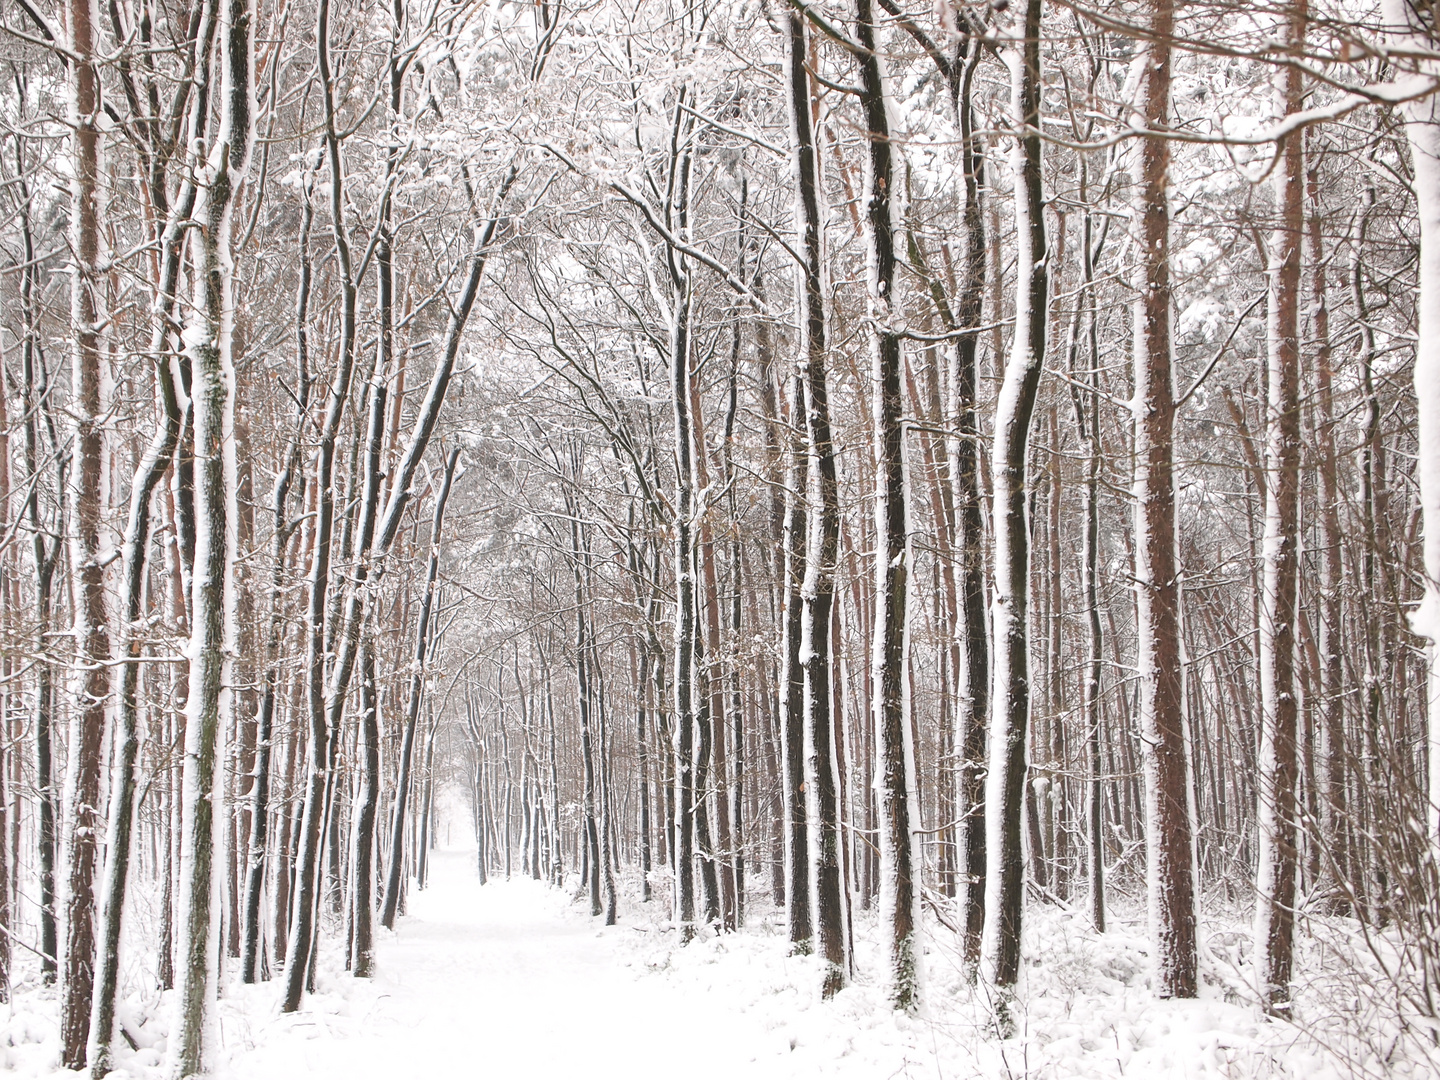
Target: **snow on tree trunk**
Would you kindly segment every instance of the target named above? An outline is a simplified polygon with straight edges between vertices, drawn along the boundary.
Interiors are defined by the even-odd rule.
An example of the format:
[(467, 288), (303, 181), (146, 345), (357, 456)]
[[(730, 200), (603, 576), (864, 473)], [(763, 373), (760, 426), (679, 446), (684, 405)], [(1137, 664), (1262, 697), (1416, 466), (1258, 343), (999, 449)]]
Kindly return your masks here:
[(398, 909), (403, 875), (405, 825), (411, 789), (415, 737), (421, 699), (424, 691), (425, 665), (429, 650), (429, 638), (439, 567), (440, 543), (445, 512), (460, 453), (459, 447), (454, 447), (448, 457), (432, 520), (426, 582), (416, 626), (416, 640), (406, 701), (406, 717), (402, 736), (391, 820), (386, 882), (382, 904), (381, 924), (387, 929), (393, 929)]
[(1029, 533), (1028, 441), (1046, 348), (1049, 295), (1041, 168), (1039, 34), (1042, 0), (1027, 0), (1023, 21), (1003, 54), (1012, 77), (1012, 119), (1017, 131), (1012, 157), (1015, 182), (1017, 288), (1014, 339), (996, 404), (992, 454), (995, 591), (992, 604), (994, 655), (986, 800), (988, 866), (982, 958), (986, 980), (1005, 991), (1016, 984), (1019, 972), (1025, 876), (1023, 834), (1030, 694), (1028, 639)]
[(66, 7), (72, 61), (68, 65), (69, 117), (73, 132), (70, 188), (72, 412), (75, 418), (75, 470), (72, 500), (71, 564), (74, 574), (75, 639), (78, 665), (73, 686), (79, 700), (72, 713), (65, 792), (69, 869), (63, 994), (61, 1001), (62, 1064), (71, 1070), (84, 1067), (92, 1001), (95, 909), (94, 882), (99, 852), (102, 752), (109, 682), (110, 640), (101, 547), (104, 444), (100, 334), (101, 291), (104, 287), (98, 202), (100, 84), (94, 58), (93, 4), (88, 0), (70, 0)]
[[(186, 182), (166, 220), (160, 240), (161, 258), (153, 305), (155, 320), (149, 353), (156, 384), (156, 427), (132, 481), (129, 515), (122, 545), (121, 654), (128, 662), (118, 669), (117, 707), (105, 865), (101, 898), (101, 933), (96, 952), (96, 976), (89, 1030), (87, 1057), (93, 1076), (102, 1076), (111, 1069), (110, 1046), (113, 1034), (124, 906), (131, 859), (139, 737), (139, 659), (144, 643), (142, 616), (154, 493), (163, 479), (178, 441), (180, 411), (168, 349), (178, 286), (184, 235), (182, 223), (191, 217), (198, 192), (194, 183)], [(163, 207), (168, 194), (162, 180), (149, 193), (157, 207)]]
[[(1299, 556), (1300, 400), (1299, 302), (1304, 218), (1304, 158), (1301, 134), (1297, 132), (1276, 146), (1280, 158), (1274, 173), (1278, 221), (1270, 241), (1270, 277), (1267, 362), (1266, 471), (1260, 642), (1261, 725), (1258, 766), (1257, 852), (1254, 973), (1261, 999), (1268, 1009), (1284, 1009), (1290, 997), (1296, 887), (1297, 690), (1295, 672)], [(1280, 75), (1279, 104), (1283, 113), (1298, 112), (1304, 102), (1300, 70), (1290, 66)], [(1303, 2), (1291, 8), (1289, 33), (1295, 50), (1303, 44), (1307, 17)]]
[[(687, 258), (671, 252), (674, 305), (670, 320), (670, 356), (676, 478), (674, 561), (676, 589), (674, 704), (675, 710), (674, 748), (677, 792), (674, 823), (675, 881), (674, 916), (685, 941), (694, 936), (695, 903), (694, 888), (695, 806), (694, 758), (696, 735), (695, 697), (696, 635), (695, 553), (692, 535), (694, 510), (693, 451), (690, 410), (690, 344), (692, 309), (692, 271)], [(683, 153), (674, 165), (679, 174), (675, 182), (677, 219), (687, 221), (690, 177), (690, 157)]]
[(231, 353), (234, 328), (233, 265), (231, 249), (231, 219), (235, 190), (244, 177), (253, 132), (253, 26), (249, 0), (230, 0), (220, 12), (221, 122), (205, 168), (195, 215), (206, 225), (191, 235), (196, 313), (185, 333), (191, 359), (196, 471), (196, 550), (190, 597), (191, 633), (187, 651), (190, 666), (182, 795), (176, 1013), (169, 1040), (175, 1075), (185, 1077), (204, 1071), (216, 1040), (211, 1011), (218, 981), (219, 934), (224, 876), (215, 869), (223, 866), (229, 835), (225, 786), (216, 775), (233, 722), (231, 671), (236, 641), (236, 596), (234, 574), (237, 517), (234, 426), (235, 376)]
[[(1136, 248), (1142, 252), (1140, 291), (1134, 308), (1135, 564), (1140, 725), (1146, 798), (1146, 839), (1149, 922), (1155, 955), (1157, 993), (1163, 997), (1193, 997), (1197, 991), (1195, 874), (1190, 809), (1181, 636), (1181, 581), (1177, 556), (1173, 439), (1175, 412), (1171, 318), (1168, 181), (1170, 142), (1156, 135), (1140, 141), (1140, 197), (1135, 209)], [(1173, 11), (1169, 0), (1158, 0), (1152, 7), (1152, 39), (1143, 65), (1142, 107), (1146, 129), (1163, 131), (1169, 124)]]
[(857, 40), (865, 51), (861, 59), (861, 100), (868, 132), (864, 195), (868, 309), (872, 358), (876, 505), (875, 598), (872, 646), (873, 720), (879, 743), (881, 921), (888, 957), (890, 1002), (898, 1009), (913, 1010), (919, 1005), (921, 970), (918, 940), (920, 889), (915, 829), (919, 826), (909, 695), (907, 595), (910, 556), (906, 499), (901, 342), (896, 324), (901, 313), (893, 309), (895, 287), (896, 175), (886, 74), (878, 43), (871, 0), (857, 0)]
[(805, 508), (808, 504), (807, 408), (805, 382), (809, 367), (823, 362), (825, 342), (823, 238), (818, 167), (810, 102), (810, 77), (806, 67), (806, 25), (802, 13), (792, 8), (786, 13), (787, 98), (791, 149), (790, 164), (804, 260), (797, 276), (796, 291), (801, 342), (791, 395), (783, 521), (782, 642), (779, 682), (780, 730), (785, 844), (784, 848), (788, 925), (793, 949), (804, 954), (812, 950), (813, 925), (810, 880), (810, 834), (805, 792), (804, 717), (804, 666), (802, 662), (803, 581), (806, 576)]
[(334, 476), (336, 445), (354, 370), (356, 293), (343, 208), (345, 183), (329, 55), (330, 0), (319, 0), (316, 35), (317, 66), (325, 113), (325, 147), (329, 168), (329, 198), (341, 302), (337, 366), (316, 448), (315, 487), (317, 500), (307, 592), (304, 698), (309, 731), (302, 815), (296, 861), (281, 1006), (283, 1012), (297, 1011), (311, 975), (317, 913), (317, 888), (333, 750), (326, 705), (326, 602), (329, 592), (335, 510)]
[[(976, 404), (978, 330), (962, 336), (956, 345), (953, 394), (957, 437), (953, 455), (958, 554), (961, 563), (959, 640), (962, 659), (957, 679), (956, 732), (960, 755), (957, 786), (961, 815), (959, 832), (963, 953), (969, 976), (973, 978), (980, 964), (986, 882), (986, 827), (984, 805), (986, 778), (986, 741), (990, 694), (990, 638), (986, 611), (985, 536)], [(956, 93), (956, 109), (962, 137), (962, 170), (966, 194), (962, 220), (965, 238), (964, 273), (955, 317), (962, 327), (979, 327), (982, 321), (986, 263), (986, 233), (979, 192), (984, 165), (981, 136), (975, 131), (974, 72), (982, 51), (978, 41), (973, 41)]]

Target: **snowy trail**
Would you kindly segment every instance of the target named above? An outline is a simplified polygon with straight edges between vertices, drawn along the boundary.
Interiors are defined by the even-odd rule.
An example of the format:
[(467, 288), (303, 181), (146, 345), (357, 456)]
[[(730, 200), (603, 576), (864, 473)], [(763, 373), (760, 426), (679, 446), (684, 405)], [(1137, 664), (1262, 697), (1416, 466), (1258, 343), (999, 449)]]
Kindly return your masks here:
[[(1218, 986), (1196, 1001), (1158, 1000), (1150, 989), (1145, 944), (1134, 918), (1097, 937), (1083, 918), (1052, 907), (1037, 907), (1028, 921), (1026, 977), (1014, 1009), (1019, 1036), (1000, 1042), (987, 996), (965, 980), (953, 934), (931, 925), (925, 939), (926, 1005), (917, 1017), (892, 1012), (876, 973), (885, 970), (873, 911), (856, 918), (856, 981), (830, 1001), (821, 1000), (819, 959), (791, 955), (781, 914), (754, 895), (745, 933), (717, 935), (708, 931), (681, 947), (661, 902), (644, 906), (627, 896), (618, 927), (604, 928), (560, 891), (524, 879), (477, 886), (471, 850), (438, 853), (429, 889), (410, 894), (410, 914), (377, 942), (378, 977), (360, 981), (339, 970), (336, 935), (326, 935), (317, 989), (298, 1014), (279, 1015), (276, 981), (245, 986), (230, 978), (220, 1004), (216, 1080), (574, 1080), (585, 1078), (682, 1076), (689, 1080), (956, 1080), (1236, 1080), (1241, 1077), (1339, 1080), (1353, 1074), (1286, 1025), (1267, 1023), (1253, 1006), (1223, 998)], [(73, 1080), (76, 1074), (59, 1069), (58, 995), (31, 971), (8, 1018), (0, 1008), (0, 1074), (42, 1080)], [(116, 1080), (167, 1080), (164, 1033), (174, 1005), (170, 995), (127, 998), (121, 1013), (141, 1048), (121, 1053)], [(1415, 1080), (1440, 1074), (1387, 1066), (1370, 1074)]]
[(252, 1032), (241, 1013), (226, 1017), (225, 1042), (234, 1054), (226, 1071), (236, 1078), (387, 1080), (473, 1076), (543, 1078), (619, 1075), (671, 1067), (693, 1078), (756, 1076), (755, 1047), (766, 1042), (758, 1021), (703, 995), (676, 994), (674, 986), (639, 969), (617, 938), (639, 931), (622, 927), (605, 931), (571, 907), (563, 893), (523, 879), (478, 886), (469, 851), (437, 852), (429, 888), (409, 895), (410, 910), (393, 935), (382, 933), (378, 943), (378, 975), (372, 988), (344, 980), (354, 991), (344, 998), (321, 992), (298, 1017), (269, 1016)]

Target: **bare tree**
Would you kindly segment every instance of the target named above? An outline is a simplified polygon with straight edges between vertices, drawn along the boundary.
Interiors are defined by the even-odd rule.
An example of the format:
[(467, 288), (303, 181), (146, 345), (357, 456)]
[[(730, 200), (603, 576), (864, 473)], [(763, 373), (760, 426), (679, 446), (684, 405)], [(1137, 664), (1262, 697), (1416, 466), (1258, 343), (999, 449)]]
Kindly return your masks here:
[(986, 804), (988, 866), (983, 957), (987, 979), (1000, 988), (1013, 987), (1019, 975), (1025, 863), (1022, 842), (1030, 701), (1028, 617), (1029, 564), (1028, 479), (1028, 439), (1046, 351), (1049, 296), (1047, 245), (1041, 172), (1040, 89), (1040, 42), (1041, 0), (1028, 0), (1004, 57), (1011, 73), (1016, 138), (1012, 158), (1015, 181), (1018, 281), (1013, 345), (997, 401), (991, 467), (994, 485), (994, 591), (991, 610), (994, 662)]
[(1143, 81), (1146, 127), (1158, 133), (1141, 141), (1141, 184), (1135, 211), (1138, 246), (1145, 254), (1137, 282), (1134, 359), (1136, 594), (1140, 721), (1143, 736), (1146, 791), (1149, 916), (1158, 964), (1156, 985), (1163, 996), (1193, 997), (1197, 991), (1196, 910), (1181, 638), (1181, 570), (1177, 556), (1174, 466), (1173, 459), (1175, 404), (1171, 323), (1169, 176), (1170, 143), (1163, 133), (1169, 126), (1173, 8), (1168, 0), (1158, 0), (1151, 7), (1151, 40)]

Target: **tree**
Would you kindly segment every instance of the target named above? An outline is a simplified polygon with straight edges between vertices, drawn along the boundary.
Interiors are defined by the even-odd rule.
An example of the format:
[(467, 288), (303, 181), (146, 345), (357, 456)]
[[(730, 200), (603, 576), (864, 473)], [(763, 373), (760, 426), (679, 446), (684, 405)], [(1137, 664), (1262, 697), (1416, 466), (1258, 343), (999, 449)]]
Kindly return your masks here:
[(866, 120), (869, 151), (866, 164), (867, 293), (871, 328), (876, 474), (876, 598), (873, 636), (873, 714), (880, 745), (882, 914), (889, 957), (890, 997), (897, 1009), (912, 1010), (918, 1006), (920, 991), (920, 896), (915, 831), (920, 825), (915, 800), (915, 757), (907, 694), (909, 630), (907, 612), (909, 563), (900, 336), (897, 331), (894, 191), (896, 187), (888, 87), (870, 0), (858, 0), (856, 29), (861, 51), (861, 100)]
[(94, 882), (99, 853), (101, 760), (109, 679), (104, 664), (110, 657), (109, 623), (100, 546), (102, 521), (101, 482), (104, 448), (100, 327), (104, 308), (99, 193), (99, 114), (101, 107), (91, 4), (74, 0), (66, 6), (68, 44), (73, 58), (69, 66), (68, 105), (73, 134), (70, 227), (73, 261), (71, 275), (71, 349), (78, 464), (73, 491), (71, 561), (79, 577), (76, 618), (77, 655), (83, 707), (72, 714), (65, 803), (72, 808), (67, 835), (69, 874), (66, 926), (66, 965), (62, 1006), (62, 1063), (75, 1070), (84, 1067), (92, 1000), (95, 908)]
[(1140, 719), (1145, 766), (1149, 920), (1157, 961), (1157, 989), (1162, 996), (1192, 997), (1197, 993), (1196, 909), (1181, 627), (1182, 582), (1177, 550), (1173, 448), (1176, 409), (1171, 332), (1169, 174), (1170, 144), (1164, 133), (1169, 126), (1174, 12), (1168, 0), (1161, 0), (1151, 6), (1151, 39), (1143, 81), (1145, 128), (1156, 133), (1140, 141), (1140, 184), (1136, 209), (1137, 247), (1145, 253), (1136, 284), (1134, 357), (1136, 594)]
[(811, 111), (811, 79), (806, 67), (807, 37), (805, 17), (793, 7), (787, 11), (785, 45), (791, 171), (804, 260), (797, 274), (796, 294), (803, 338), (790, 393), (790, 422), (786, 432), (782, 541), (783, 547), (780, 661), (778, 690), (783, 779), (787, 915), (791, 944), (799, 952), (810, 952), (813, 931), (810, 879), (810, 834), (805, 787), (805, 671), (802, 659), (803, 582), (808, 576), (805, 515), (809, 500), (808, 435), (811, 415), (805, 386), (817, 369), (823, 381), (825, 337), (823, 221), (819, 203), (821, 193)]
[(987, 979), (1001, 989), (1012, 987), (1018, 979), (1024, 897), (1024, 856), (1022, 844), (1030, 708), (1028, 614), (1029, 570), (1028, 441), (1046, 350), (1049, 297), (1047, 246), (1041, 171), (1040, 90), (1040, 42), (1041, 0), (1029, 0), (1004, 56), (1012, 79), (1012, 119), (1016, 132), (1013, 154), (1018, 279), (1015, 332), (996, 407), (991, 467), (994, 484), (994, 589), (991, 611), (994, 662), (989, 741), (989, 767), (985, 797), (988, 857), (983, 960)]
[(190, 676), (182, 798), (177, 1011), (170, 1044), (176, 1076), (190, 1076), (204, 1071), (213, 1048), (209, 1010), (216, 994), (221, 875), (217, 871), (215, 854), (225, 854), (226, 823), (223, 778), (216, 773), (235, 717), (231, 669), (236, 639), (235, 548), (236, 508), (234, 326), (232, 230), (233, 204), (247, 167), (253, 135), (253, 13), (248, 0), (231, 0), (219, 11), (220, 123), (206, 157), (196, 211), (206, 228), (191, 235), (195, 312), (189, 333), (196, 460), (196, 549), (191, 597)]

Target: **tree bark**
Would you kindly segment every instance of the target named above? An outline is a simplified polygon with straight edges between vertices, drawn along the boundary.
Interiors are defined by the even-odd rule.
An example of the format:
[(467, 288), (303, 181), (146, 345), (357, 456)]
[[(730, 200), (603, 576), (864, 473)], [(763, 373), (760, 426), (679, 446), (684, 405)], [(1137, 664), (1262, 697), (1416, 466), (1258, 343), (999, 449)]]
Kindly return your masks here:
[[(136, 769), (139, 747), (138, 694), (140, 667), (138, 661), (144, 645), (142, 612), (154, 493), (170, 465), (178, 439), (180, 411), (171, 371), (169, 319), (173, 319), (184, 235), (180, 224), (191, 216), (197, 195), (195, 184), (186, 183), (161, 237), (161, 270), (154, 303), (158, 313), (151, 343), (150, 357), (156, 385), (156, 428), (132, 480), (130, 510), (122, 548), (122, 656), (128, 661), (119, 668), (114, 755), (101, 906), (101, 939), (97, 949), (96, 985), (92, 1002), (87, 1059), (96, 1078), (111, 1070), (110, 1047), (114, 1024), (124, 903), (129, 875), (135, 805)], [(165, 195), (163, 184), (151, 194)]]
[(903, 313), (895, 309), (895, 211), (892, 199), (896, 177), (891, 137), (888, 92), (871, 0), (857, 0), (857, 40), (865, 51), (861, 58), (861, 102), (866, 120), (868, 140), (864, 193), (868, 312), (871, 331), (877, 541), (875, 549), (876, 598), (872, 635), (872, 718), (879, 741), (881, 920), (888, 958), (889, 997), (894, 1008), (910, 1012), (919, 1006), (921, 972), (918, 940), (920, 893), (915, 833), (920, 821), (916, 804), (915, 756), (909, 712), (907, 599), (910, 557), (906, 500), (906, 465), (901, 341), (897, 327)]
[(84, 1068), (92, 1000), (95, 946), (95, 875), (99, 852), (101, 773), (110, 652), (104, 572), (100, 557), (104, 444), (100, 331), (103, 277), (98, 197), (100, 87), (90, 0), (70, 0), (66, 7), (71, 59), (68, 69), (72, 138), (70, 198), (72, 405), (75, 422), (75, 452), (78, 468), (72, 496), (71, 564), (75, 575), (75, 627), (80, 698), (72, 715), (65, 797), (72, 814), (68, 823), (69, 882), (66, 920), (65, 975), (61, 1007), (62, 1064), (69, 1069)]
[(1046, 348), (1048, 317), (1048, 268), (1041, 167), (1039, 32), (1043, 0), (1027, 0), (1018, 40), (1011, 43), (1005, 57), (1012, 75), (1013, 121), (1018, 132), (1013, 149), (1018, 282), (1013, 347), (1005, 369), (997, 403), (992, 454), (995, 588), (992, 613), (995, 648), (986, 797), (987, 849), (994, 859), (987, 877), (983, 958), (987, 980), (1004, 991), (1014, 986), (1019, 976), (1025, 873), (1023, 839), (1030, 698), (1028, 618), (1030, 536), (1028, 516), (1028, 441)]
[(798, 320), (803, 337), (792, 388), (786, 451), (783, 522), (782, 635), (778, 688), (784, 827), (784, 850), (788, 929), (793, 951), (805, 955), (813, 950), (812, 892), (810, 886), (810, 830), (805, 791), (805, 675), (802, 660), (803, 582), (807, 576), (805, 514), (809, 501), (808, 428), (805, 381), (808, 367), (818, 361), (823, 365), (825, 330), (823, 302), (823, 239), (819, 200), (819, 177), (811, 111), (810, 77), (805, 65), (807, 32), (803, 14), (792, 8), (787, 11), (786, 54), (792, 173), (805, 258), (797, 284)]
[(402, 737), (391, 819), (389, 858), (382, 908), (381, 923), (387, 929), (393, 929), (398, 907), (403, 870), (405, 821), (408, 809), (415, 736), (420, 704), (424, 689), (425, 662), (428, 655), (430, 629), (438, 571), (444, 515), (460, 454), (460, 448), (455, 446), (447, 457), (444, 474), (433, 513), (426, 582), (416, 629), (416, 643), (407, 695), (406, 718)]
[(218, 983), (218, 953), (223, 873), (216, 874), (216, 853), (224, 857), (229, 830), (223, 780), (215, 775), (235, 719), (231, 670), (236, 641), (235, 530), (237, 517), (234, 427), (235, 374), (231, 355), (234, 331), (234, 295), (231, 220), (236, 189), (245, 176), (253, 133), (253, 32), (250, 0), (227, 0), (219, 15), (222, 102), (220, 126), (206, 162), (196, 214), (206, 227), (192, 235), (196, 318), (191, 330), (192, 408), (195, 427), (196, 547), (190, 604), (189, 681), (182, 797), (177, 1012), (169, 1040), (176, 1075), (184, 1077), (205, 1071), (216, 1039), (210, 1014)]
[[(1141, 288), (1134, 313), (1135, 339), (1135, 562), (1140, 725), (1147, 798), (1146, 823), (1150, 928), (1157, 959), (1157, 992), (1164, 997), (1194, 997), (1197, 991), (1196, 948), (1196, 904), (1181, 638), (1181, 582), (1177, 556), (1173, 440), (1175, 412), (1169, 266), (1168, 140), (1158, 135), (1143, 139), (1137, 247), (1144, 252)], [(1162, 132), (1169, 124), (1173, 11), (1170, 0), (1153, 0), (1152, 35), (1144, 78), (1146, 127)]]
[[(977, 410), (978, 371), (977, 356), (979, 329), (957, 340), (953, 394), (957, 434), (954, 481), (957, 524), (957, 547), (961, 573), (959, 633), (962, 657), (957, 679), (956, 729), (960, 753), (958, 787), (961, 816), (959, 837), (962, 891), (963, 956), (971, 977), (979, 968), (984, 921), (986, 882), (986, 740), (990, 695), (990, 640), (986, 613), (985, 548)], [(956, 317), (962, 327), (979, 327), (983, 314), (987, 243), (979, 187), (984, 167), (981, 137), (977, 132), (972, 82), (982, 47), (973, 40), (955, 98), (962, 139), (962, 170), (966, 195), (962, 219), (965, 253)]]
[[(1263, 546), (1264, 576), (1260, 624), (1261, 729), (1258, 768), (1258, 856), (1256, 877), (1255, 974), (1265, 1008), (1280, 1011), (1288, 1008), (1292, 967), (1297, 863), (1297, 691), (1295, 671), (1299, 557), (1300, 417), (1299, 379), (1300, 363), (1299, 311), (1304, 233), (1304, 157), (1301, 133), (1296, 132), (1279, 143), (1275, 182), (1279, 219), (1271, 239), (1267, 381), (1266, 498)], [(1277, 93), (1286, 115), (1303, 108), (1304, 85), (1298, 68), (1286, 67)], [(1309, 15), (1304, 0), (1289, 8), (1291, 49), (1302, 50)]]

